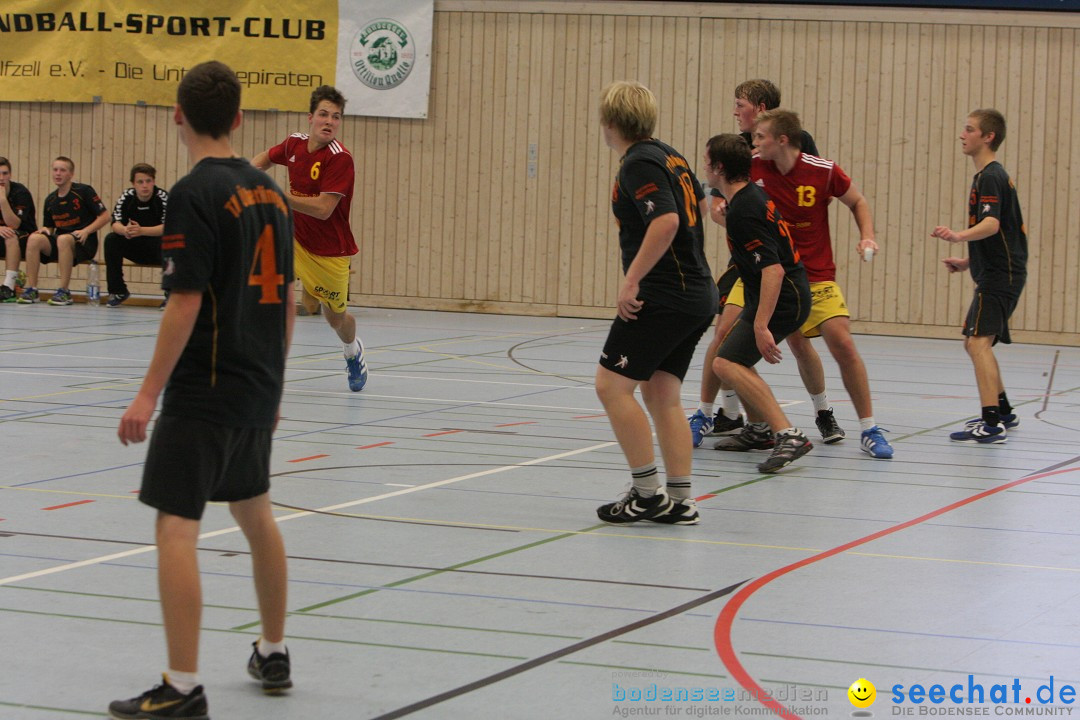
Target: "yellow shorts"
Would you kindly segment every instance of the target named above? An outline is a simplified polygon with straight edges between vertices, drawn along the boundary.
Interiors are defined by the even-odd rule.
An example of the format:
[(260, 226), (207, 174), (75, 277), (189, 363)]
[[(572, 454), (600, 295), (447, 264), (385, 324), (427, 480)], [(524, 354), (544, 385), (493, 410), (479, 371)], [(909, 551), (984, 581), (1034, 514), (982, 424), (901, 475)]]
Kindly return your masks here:
[(728, 305), (732, 305), (740, 307), (745, 307), (744, 285), (742, 280), (740, 277), (733, 285), (727, 296), (725, 303), (725, 307)]
[(817, 337), (821, 335), (819, 327), (824, 322), (835, 317), (851, 317), (844, 298), (838, 284), (834, 281), (810, 282), (812, 299), (810, 315), (799, 331), (806, 337)]
[[(823, 281), (810, 283), (812, 302), (810, 315), (799, 331), (806, 337), (820, 337), (819, 325), (834, 317), (850, 317), (843, 295), (837, 283), (833, 281)], [(727, 297), (725, 305), (734, 305), (740, 307), (745, 307), (744, 287), (741, 278), (733, 286)]]
[(295, 275), (300, 279), (305, 291), (317, 299), (335, 313), (343, 313), (346, 309), (349, 286), (350, 266), (350, 258), (346, 256), (328, 257), (315, 255), (305, 249), (298, 243), (294, 242), (294, 265)]

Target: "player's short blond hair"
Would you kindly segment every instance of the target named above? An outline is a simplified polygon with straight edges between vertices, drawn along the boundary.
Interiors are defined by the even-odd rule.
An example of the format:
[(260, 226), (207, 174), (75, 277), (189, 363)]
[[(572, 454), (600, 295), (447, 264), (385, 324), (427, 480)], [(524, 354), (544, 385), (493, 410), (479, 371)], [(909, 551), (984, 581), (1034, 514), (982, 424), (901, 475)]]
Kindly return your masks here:
[(636, 141), (652, 137), (657, 122), (658, 110), (656, 98), (648, 88), (636, 81), (618, 81), (610, 84), (604, 88), (601, 95), (600, 114), (601, 123), (612, 126), (627, 141)]
[(791, 146), (801, 150), (802, 128), (798, 114), (790, 110), (774, 109), (759, 114), (755, 119), (755, 127), (760, 126), (765, 123), (769, 123), (769, 134), (776, 138), (786, 136)]

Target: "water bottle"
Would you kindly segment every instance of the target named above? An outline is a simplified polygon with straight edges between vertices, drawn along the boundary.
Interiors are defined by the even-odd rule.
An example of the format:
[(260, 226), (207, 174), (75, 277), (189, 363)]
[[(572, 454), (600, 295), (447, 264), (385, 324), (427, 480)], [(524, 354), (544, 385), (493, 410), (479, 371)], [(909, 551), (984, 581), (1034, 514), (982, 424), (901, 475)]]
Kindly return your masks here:
[(97, 261), (92, 260), (89, 264), (86, 295), (88, 304), (94, 306), (100, 305), (100, 296), (99, 273)]

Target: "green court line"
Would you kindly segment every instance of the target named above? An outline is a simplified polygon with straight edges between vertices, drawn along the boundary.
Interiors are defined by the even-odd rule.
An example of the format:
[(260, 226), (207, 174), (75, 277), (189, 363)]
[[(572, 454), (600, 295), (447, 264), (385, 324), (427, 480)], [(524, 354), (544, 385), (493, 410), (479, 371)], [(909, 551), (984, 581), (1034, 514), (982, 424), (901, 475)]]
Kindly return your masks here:
[(571, 665), (614, 669), (619, 670), (623, 670), (687, 676), (715, 678), (718, 679), (727, 679), (728, 675), (692, 672), (688, 671), (615, 665), (614, 664), (596, 663), (561, 660), (557, 663)]
[[(124, 600), (158, 604), (160, 599), (156, 597), (148, 598), (67, 590), (16, 585), (3, 585), (0, 589), (12, 589), (87, 597), (91, 597), (114, 600)], [(231, 610), (247, 612), (255, 612), (256, 608), (203, 603), (204, 608)]]
[[(459, 630), (557, 639), (580, 640), (584, 637), (549, 633), (542, 633), (479, 627), (441, 624), (380, 618), (368, 618), (318, 613), (303, 613), (303, 617), (323, 618), (328, 619), (403, 625), (440, 629)], [(14, 589), (117, 600), (124, 600), (158, 604), (158, 598), (146, 598), (106, 594), (12, 585), (0, 586), (0, 590), (5, 589)], [(257, 608), (210, 604), (204, 603), (204, 608), (220, 609), (247, 612), (257, 612)], [(294, 615), (292, 611), (287, 615)]]
[(622, 644), (638, 646), (665, 648), (683, 650), (712, 652), (716, 649), (709, 647), (697, 647), (680, 645), (656, 643), (641, 642), (618, 640), (611, 641), (616, 644)]
[[(530, 543), (459, 563), (383, 585), (377, 588), (372, 588), (298, 609), (294, 613), (304, 613), (374, 593), (384, 589), (394, 588), (465, 567), (469, 566), (570, 537), (575, 537), (579, 534), (588, 532), (606, 526), (606, 524), (598, 524), (574, 533), (564, 533)], [(254, 624), (248, 624), (233, 629), (246, 629)]]
[[(530, 632), (470, 626), (451, 625), (375, 618), (362, 618), (329, 614), (315, 613), (303, 613), (302, 617), (311, 617), (351, 621), (381, 623), (413, 626), (440, 629), (461, 630), (480, 632), (558, 639), (577, 640), (582, 640), (584, 636), (576, 636), (547, 633)], [(290, 611), (289, 615), (296, 615)]]
[[(351, 645), (437, 653), (512, 660), (527, 660), (527, 657), (501, 654), (454, 650), (449, 649), (349, 640), (345, 639), (290, 635), (288, 639)], [(119, 623), (158, 627), (162, 627), (162, 622), (153, 622), (60, 613), (56, 613), (0, 607), (0, 613), (5, 612), (69, 619)], [(255, 636), (258, 634), (238, 631), (234, 629), (202, 627), (200, 631)]]
[(56, 713), (62, 713), (93, 716), (100, 718), (105, 715), (104, 711), (91, 711), (68, 708), (63, 708), (15, 703), (0, 701), (0, 707), (8, 707), (18, 709), (38, 710)]
[[(523, 545), (421, 574), (383, 585), (377, 588), (372, 588), (329, 600), (292, 611), (292, 614), (301, 614), (375, 593), (381, 590), (398, 587), (435, 576), (539, 546), (545, 544), (591, 532), (598, 529), (608, 527), (607, 523), (600, 523), (572, 533), (564, 533)], [(756, 483), (772, 476), (766, 475), (761, 477), (717, 490), (709, 494), (715, 495)], [(234, 630), (245, 630), (258, 626), (259, 620), (233, 627)]]

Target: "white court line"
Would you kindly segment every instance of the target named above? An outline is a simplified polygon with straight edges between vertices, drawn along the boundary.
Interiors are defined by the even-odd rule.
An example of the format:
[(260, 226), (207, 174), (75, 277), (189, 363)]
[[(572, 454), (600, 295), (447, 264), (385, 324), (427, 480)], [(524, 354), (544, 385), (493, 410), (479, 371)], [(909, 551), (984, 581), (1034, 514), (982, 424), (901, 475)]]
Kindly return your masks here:
[[(448, 485), (462, 481), (495, 474), (518, 468), (526, 467), (585, 453), (613, 446), (616, 442), (606, 442), (580, 449), (565, 452), (515, 464), (500, 467), (394, 491), (375, 496), (324, 507), (315, 510), (298, 512), (274, 518), (278, 523), (290, 520), (375, 502), (381, 500)], [(121, 552), (66, 564), (0, 579), (0, 586), (133, 556), (147, 553), (155, 550), (157, 545), (149, 545)], [(200, 540), (237, 532), (241, 529), (237, 526), (204, 533), (199, 535)]]
[(139, 379), (132, 376), (121, 376), (117, 375), (111, 376), (99, 376), (93, 375), (39, 372), (19, 371), (0, 369), (0, 373), (5, 374), (25, 375), (82, 379), (89, 379), (112, 380), (127, 382)]

